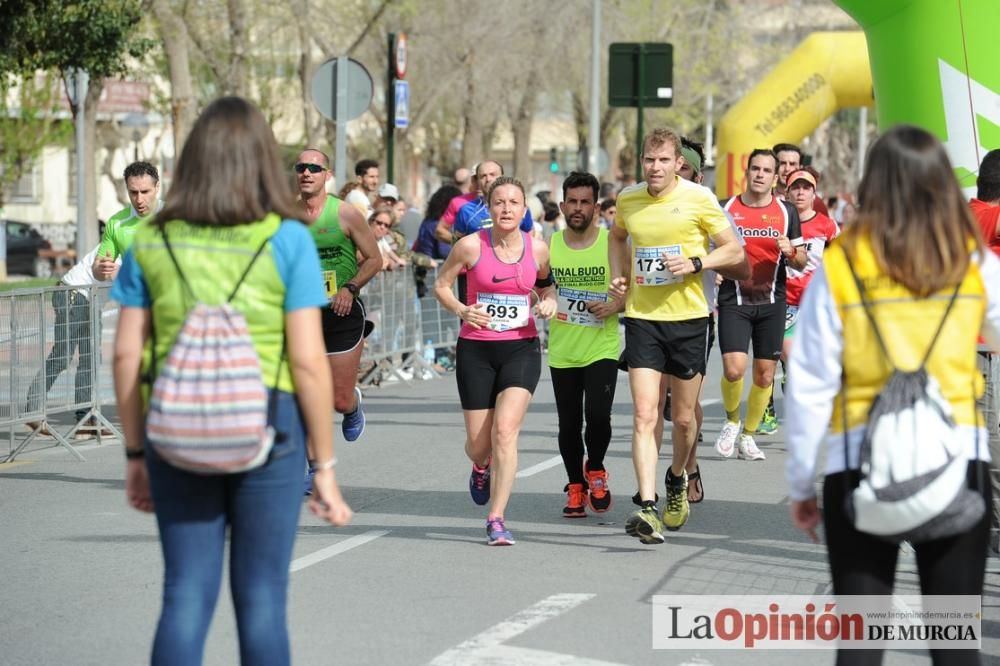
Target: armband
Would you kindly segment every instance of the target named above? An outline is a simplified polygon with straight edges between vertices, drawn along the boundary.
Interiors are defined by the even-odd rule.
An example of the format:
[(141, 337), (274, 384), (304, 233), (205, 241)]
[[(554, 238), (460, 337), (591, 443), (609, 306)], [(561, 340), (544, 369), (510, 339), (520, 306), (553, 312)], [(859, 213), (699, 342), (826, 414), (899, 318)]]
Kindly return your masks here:
[(554, 279), (551, 270), (546, 278), (537, 278), (534, 284), (535, 287), (540, 288), (544, 288), (550, 286), (554, 284)]

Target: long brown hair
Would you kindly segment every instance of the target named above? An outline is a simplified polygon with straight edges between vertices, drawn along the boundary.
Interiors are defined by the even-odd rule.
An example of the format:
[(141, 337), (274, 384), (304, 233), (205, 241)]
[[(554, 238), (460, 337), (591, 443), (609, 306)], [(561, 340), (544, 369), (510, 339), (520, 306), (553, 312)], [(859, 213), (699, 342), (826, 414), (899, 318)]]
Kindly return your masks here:
[(301, 215), (286, 177), (275, 138), (263, 115), (254, 105), (239, 97), (224, 97), (214, 101), (206, 108), (195, 123), (179, 157), (173, 182), (164, 208), (157, 214), (154, 223), (161, 225), (170, 220), (179, 219), (196, 224), (231, 226), (257, 221), (274, 212), (285, 218), (300, 219)]
[(843, 242), (849, 253), (861, 237), (869, 239), (879, 268), (893, 280), (917, 295), (924, 296), (957, 284), (965, 277), (971, 260), (970, 248), (983, 249), (980, 233), (959, 187), (945, 149), (938, 139), (924, 129), (908, 125), (900, 125), (890, 130), (875, 142), (869, 154), (859, 192), (859, 208), (855, 222), (845, 229)]

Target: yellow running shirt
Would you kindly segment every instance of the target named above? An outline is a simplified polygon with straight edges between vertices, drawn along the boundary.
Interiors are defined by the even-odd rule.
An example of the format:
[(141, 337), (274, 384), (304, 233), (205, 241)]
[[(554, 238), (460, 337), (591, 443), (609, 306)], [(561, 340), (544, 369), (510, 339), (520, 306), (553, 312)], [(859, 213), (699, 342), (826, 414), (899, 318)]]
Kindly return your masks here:
[(644, 182), (625, 188), (618, 196), (615, 224), (629, 232), (631, 244), (630, 282), (626, 297), (625, 317), (664, 321), (684, 321), (708, 316), (709, 312), (700, 274), (691, 274), (676, 278), (668, 271), (660, 257), (664, 253), (689, 257), (703, 257), (708, 255), (709, 238), (731, 228), (724, 212), (710, 190), (675, 176), (677, 185), (663, 197), (651, 197)]

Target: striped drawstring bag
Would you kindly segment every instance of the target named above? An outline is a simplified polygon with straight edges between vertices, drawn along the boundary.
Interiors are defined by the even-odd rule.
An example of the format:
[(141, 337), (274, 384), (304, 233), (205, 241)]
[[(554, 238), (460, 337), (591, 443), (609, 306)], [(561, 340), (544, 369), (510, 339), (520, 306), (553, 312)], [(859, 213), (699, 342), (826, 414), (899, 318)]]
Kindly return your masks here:
[[(197, 304), (188, 312), (181, 329), (153, 385), (146, 423), (147, 438), (158, 455), (173, 466), (192, 472), (204, 474), (224, 474), (244, 472), (262, 465), (267, 459), (275, 439), (275, 431), (267, 424), (275, 406), (264, 385), (260, 364), (244, 315), (230, 303), (270, 238), (261, 245), (226, 301), (220, 305), (208, 305), (198, 300), (181, 270), (164, 230), (165, 246), (185, 288)], [(284, 348), (278, 367), (279, 374), (284, 357)]]

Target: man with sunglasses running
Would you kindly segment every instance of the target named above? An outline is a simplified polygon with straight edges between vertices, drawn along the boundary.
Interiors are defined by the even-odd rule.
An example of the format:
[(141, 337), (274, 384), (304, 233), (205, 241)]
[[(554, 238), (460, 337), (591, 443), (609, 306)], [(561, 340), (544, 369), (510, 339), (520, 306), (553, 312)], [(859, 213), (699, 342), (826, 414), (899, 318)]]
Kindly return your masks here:
[[(331, 304), (322, 313), (322, 322), (328, 360), (334, 383), (334, 409), (343, 416), (342, 429), (346, 441), (356, 441), (365, 430), (365, 418), (361, 404), (361, 393), (356, 384), (364, 338), (370, 331), (363, 304), (359, 297), (361, 288), (381, 269), (381, 256), (373, 233), (358, 209), (327, 193), (326, 186), (332, 176), (326, 154), (316, 149), (308, 148), (299, 155), (295, 167), (302, 217), (308, 224), (319, 254), (327, 294)], [(363, 259), (357, 262), (357, 251)]]

